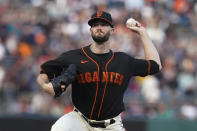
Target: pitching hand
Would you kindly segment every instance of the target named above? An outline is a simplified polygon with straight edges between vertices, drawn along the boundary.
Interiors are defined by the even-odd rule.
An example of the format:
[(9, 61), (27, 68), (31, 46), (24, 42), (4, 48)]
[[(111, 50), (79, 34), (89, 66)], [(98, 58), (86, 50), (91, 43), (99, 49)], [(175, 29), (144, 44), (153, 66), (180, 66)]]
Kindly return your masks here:
[(138, 34), (142, 34), (146, 32), (144, 27), (137, 21), (136, 22), (135, 26), (131, 26), (133, 25), (126, 24), (126, 27), (130, 29), (132, 31)]

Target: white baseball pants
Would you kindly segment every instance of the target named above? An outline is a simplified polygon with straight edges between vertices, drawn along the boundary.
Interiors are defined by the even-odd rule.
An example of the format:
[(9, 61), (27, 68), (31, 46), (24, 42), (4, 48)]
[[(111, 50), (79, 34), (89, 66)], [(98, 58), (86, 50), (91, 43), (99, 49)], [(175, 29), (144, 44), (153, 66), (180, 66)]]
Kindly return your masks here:
[(124, 129), (120, 115), (117, 115), (119, 116), (113, 118), (115, 121), (115, 123), (109, 125), (105, 128), (101, 128), (91, 127), (87, 122), (78, 112), (73, 111), (69, 113), (64, 115), (57, 120), (53, 126), (52, 125), (51, 131), (125, 131), (125, 129)]

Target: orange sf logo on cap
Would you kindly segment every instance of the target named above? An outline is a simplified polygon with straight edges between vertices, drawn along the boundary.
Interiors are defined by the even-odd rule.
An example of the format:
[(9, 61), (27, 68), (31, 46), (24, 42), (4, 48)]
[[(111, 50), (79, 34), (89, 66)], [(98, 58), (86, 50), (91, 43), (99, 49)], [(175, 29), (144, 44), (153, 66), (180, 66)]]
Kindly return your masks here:
[(103, 16), (102, 15), (102, 11), (97, 11), (97, 17)]

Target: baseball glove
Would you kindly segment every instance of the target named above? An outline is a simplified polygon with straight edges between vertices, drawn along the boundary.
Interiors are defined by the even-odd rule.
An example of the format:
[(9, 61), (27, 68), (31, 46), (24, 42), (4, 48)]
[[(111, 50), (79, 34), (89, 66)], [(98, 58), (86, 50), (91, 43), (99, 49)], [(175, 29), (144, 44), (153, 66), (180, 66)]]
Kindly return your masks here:
[[(75, 79), (76, 73), (76, 65), (72, 64), (71, 64), (67, 69), (62, 71), (61, 75), (54, 78), (51, 82), (52, 83), (55, 94), (55, 97), (57, 97), (61, 95), (66, 89), (68, 85), (72, 83)], [(65, 85), (65, 89), (63, 90), (62, 91), (61, 85)]]

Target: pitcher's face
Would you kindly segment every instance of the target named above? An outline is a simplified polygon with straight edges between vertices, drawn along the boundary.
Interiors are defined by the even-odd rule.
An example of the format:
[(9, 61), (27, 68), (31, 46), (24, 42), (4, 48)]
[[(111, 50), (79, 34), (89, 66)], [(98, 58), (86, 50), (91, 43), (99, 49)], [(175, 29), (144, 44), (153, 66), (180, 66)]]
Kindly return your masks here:
[(108, 41), (109, 37), (110, 37), (112, 28), (111, 28), (109, 24), (102, 22), (95, 22), (92, 26), (90, 30), (91, 32), (92, 37), (95, 42), (99, 44), (101, 44), (107, 41)]

